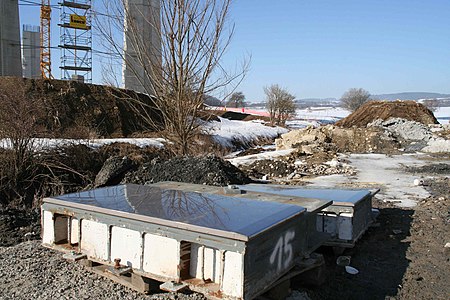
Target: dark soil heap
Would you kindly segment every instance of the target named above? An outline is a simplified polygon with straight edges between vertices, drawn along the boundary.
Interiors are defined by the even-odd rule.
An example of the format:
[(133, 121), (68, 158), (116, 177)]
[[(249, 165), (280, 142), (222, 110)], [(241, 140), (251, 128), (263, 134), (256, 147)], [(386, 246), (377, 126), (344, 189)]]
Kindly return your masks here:
[[(142, 103), (151, 104), (150, 98), (146, 95), (107, 86), (81, 83), (73, 81), (33, 79), (27, 79), (19, 77), (0, 77), (0, 94), (7, 97), (0, 97), (0, 107), (4, 105), (1, 101), (11, 101), (9, 95), (18, 97), (21, 93), (33, 107), (39, 107), (40, 114), (30, 116), (39, 125), (43, 127), (42, 135), (52, 137), (79, 138), (112, 137), (122, 137), (145, 131), (153, 130), (143, 118), (142, 107), (137, 112), (130, 99), (138, 99)], [(158, 113), (147, 108), (147, 113), (156, 121), (160, 119)]]
[(349, 128), (354, 126), (359, 127), (365, 127), (370, 123), (378, 119), (386, 120), (392, 118), (400, 118), (425, 124), (439, 124), (431, 111), (423, 105), (414, 101), (369, 101), (363, 105), (354, 112), (345, 118), (337, 122), (336, 125), (342, 127)]
[(250, 183), (251, 181), (243, 172), (229, 162), (215, 156), (208, 156), (206, 157), (178, 157), (165, 161), (159, 159), (155, 159), (148, 163), (142, 164), (136, 171), (128, 173), (122, 183), (129, 183), (143, 184), (164, 181), (173, 181), (220, 186), (225, 186), (231, 184), (241, 184)]

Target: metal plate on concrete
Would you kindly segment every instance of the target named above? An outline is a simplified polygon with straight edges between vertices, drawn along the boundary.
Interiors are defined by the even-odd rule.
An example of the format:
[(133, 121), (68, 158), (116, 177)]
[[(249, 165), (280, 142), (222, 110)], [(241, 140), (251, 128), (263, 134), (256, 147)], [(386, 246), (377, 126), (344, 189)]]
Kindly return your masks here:
[(249, 190), (245, 189), (246, 185), (232, 186), (236, 188), (210, 186), (177, 182), (166, 181), (153, 184), (151, 186), (156, 186), (161, 188), (188, 191), (202, 192), (214, 194), (224, 194), (227, 196), (252, 199), (263, 201), (267, 201), (297, 205), (303, 207), (309, 212), (317, 212), (332, 204), (332, 200), (326, 200), (314, 198), (296, 197), (297, 196), (285, 195)]
[(350, 206), (354, 206), (366, 197), (371, 195), (371, 191), (367, 190), (356, 190), (334, 189), (307, 188), (294, 186), (263, 184), (249, 184), (247, 185), (240, 185), (238, 186), (241, 190), (248, 191), (281, 195), (303, 198), (312, 198), (333, 201), (333, 205)]
[[(186, 192), (179, 190), (164, 189), (156, 187), (131, 184), (127, 184), (91, 190), (44, 199), (45, 202), (76, 207), (90, 208), (95, 211), (112, 214), (116, 212), (128, 213), (131, 219), (135, 215), (150, 217), (152, 222), (158, 223), (158, 220), (164, 220), (163, 225), (176, 225), (181, 223), (202, 228), (209, 228), (223, 232), (233, 232), (248, 238), (256, 235), (278, 224), (305, 212), (305, 208), (295, 205), (271, 202), (264, 202), (242, 198), (231, 197), (223, 195), (192, 192)], [(199, 228), (191, 228), (195, 231)]]

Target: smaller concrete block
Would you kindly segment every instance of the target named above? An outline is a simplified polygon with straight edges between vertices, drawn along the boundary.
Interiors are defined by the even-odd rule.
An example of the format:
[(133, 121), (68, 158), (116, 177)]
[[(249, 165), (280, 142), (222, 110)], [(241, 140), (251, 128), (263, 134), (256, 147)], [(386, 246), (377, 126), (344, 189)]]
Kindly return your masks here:
[(82, 253), (70, 252), (72, 253), (68, 253), (64, 255), (63, 254), (63, 258), (70, 261), (76, 261), (87, 258), (87, 255)]
[(184, 290), (188, 287), (188, 285), (184, 283), (177, 283), (170, 281), (168, 282), (166, 282), (160, 285), (160, 289), (164, 291), (171, 292), (180, 292)]
[(104, 271), (106, 271), (114, 275), (119, 276), (127, 274), (133, 271), (131, 267), (123, 267), (117, 268), (113, 267), (109, 267)]

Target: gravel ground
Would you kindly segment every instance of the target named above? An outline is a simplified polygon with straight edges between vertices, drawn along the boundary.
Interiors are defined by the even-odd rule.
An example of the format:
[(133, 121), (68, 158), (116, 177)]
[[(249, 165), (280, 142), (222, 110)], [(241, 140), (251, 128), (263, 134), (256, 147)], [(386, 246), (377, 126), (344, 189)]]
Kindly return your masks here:
[(205, 299), (203, 295), (194, 293), (189, 295), (164, 293), (147, 296), (136, 292), (90, 272), (79, 264), (65, 261), (61, 253), (42, 247), (39, 240), (22, 243), (12, 247), (0, 247), (0, 299), (109, 299), (163, 299), (198, 300)]

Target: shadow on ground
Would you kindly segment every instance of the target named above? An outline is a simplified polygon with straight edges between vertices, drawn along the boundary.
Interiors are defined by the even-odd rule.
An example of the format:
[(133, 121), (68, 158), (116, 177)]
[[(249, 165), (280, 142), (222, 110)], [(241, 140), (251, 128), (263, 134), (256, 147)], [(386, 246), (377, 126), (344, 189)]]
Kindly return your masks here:
[(406, 257), (407, 251), (410, 245), (406, 240), (410, 233), (410, 227), (412, 222), (413, 210), (406, 210), (398, 208), (382, 208), (377, 223), (366, 232), (353, 249), (347, 249), (342, 255), (351, 256), (351, 266), (359, 270), (358, 275), (351, 275), (345, 272), (344, 268), (336, 265), (336, 257), (331, 248), (325, 247), (319, 250), (326, 258), (328, 276), (324, 284), (318, 287), (300, 287), (300, 290), (306, 291), (311, 299), (384, 299), (396, 296), (409, 263)]

